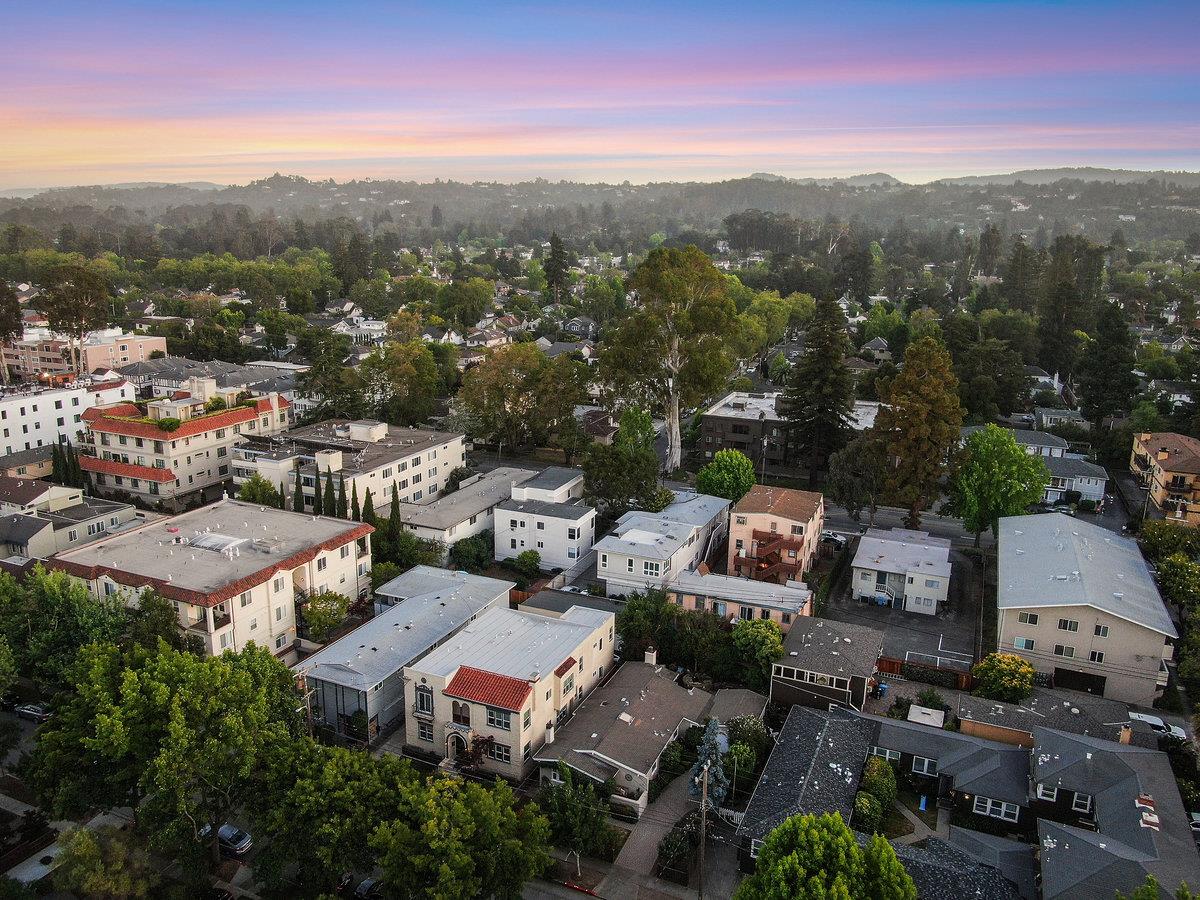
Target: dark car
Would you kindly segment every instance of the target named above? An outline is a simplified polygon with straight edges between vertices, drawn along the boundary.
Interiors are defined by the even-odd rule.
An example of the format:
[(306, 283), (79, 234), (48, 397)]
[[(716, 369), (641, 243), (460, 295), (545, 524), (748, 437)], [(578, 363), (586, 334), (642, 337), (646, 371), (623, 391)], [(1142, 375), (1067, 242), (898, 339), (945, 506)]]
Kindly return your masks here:
[(43, 702), (32, 702), (19, 705), (15, 708), (15, 712), (18, 718), (24, 719), (38, 723), (43, 723), (47, 721), (53, 716), (49, 705)]
[(377, 879), (368, 877), (362, 880), (355, 889), (354, 897), (363, 900), (382, 897), (382, 887)]
[[(252, 835), (247, 831), (227, 822), (218, 829), (218, 844), (223, 855), (236, 857), (241, 856), (250, 850), (253, 845)], [(211, 826), (204, 826), (199, 833), (202, 839), (207, 838), (211, 831)]]

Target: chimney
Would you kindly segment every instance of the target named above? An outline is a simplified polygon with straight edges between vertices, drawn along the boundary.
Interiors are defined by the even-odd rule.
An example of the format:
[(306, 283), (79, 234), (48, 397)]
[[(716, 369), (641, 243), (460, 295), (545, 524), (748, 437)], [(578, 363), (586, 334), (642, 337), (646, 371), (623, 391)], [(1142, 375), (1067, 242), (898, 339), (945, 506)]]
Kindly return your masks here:
[(644, 662), (648, 665), (653, 666), (657, 666), (657, 651), (652, 645), (647, 647), (644, 653)]
[(546, 723), (545, 745), (549, 745), (553, 743), (555, 738), (555, 725), (552, 719)]

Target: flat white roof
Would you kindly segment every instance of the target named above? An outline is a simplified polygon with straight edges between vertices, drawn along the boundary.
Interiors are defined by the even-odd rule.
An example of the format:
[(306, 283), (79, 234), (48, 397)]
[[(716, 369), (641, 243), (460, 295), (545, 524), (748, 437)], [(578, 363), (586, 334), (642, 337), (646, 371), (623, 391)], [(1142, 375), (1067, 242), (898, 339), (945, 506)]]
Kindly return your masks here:
[(900, 574), (905, 574), (916, 571), (931, 575), (948, 576), (952, 573), (949, 559), (950, 541), (944, 538), (934, 537), (925, 532), (902, 529), (869, 529), (861, 539), (852, 566), (858, 568)]
[(812, 592), (803, 582), (790, 581), (785, 585), (739, 577), (715, 574), (700, 574), (691, 570), (680, 574), (667, 589), (673, 592), (690, 594), (723, 600), (742, 601), (793, 612), (801, 610), (811, 600)]

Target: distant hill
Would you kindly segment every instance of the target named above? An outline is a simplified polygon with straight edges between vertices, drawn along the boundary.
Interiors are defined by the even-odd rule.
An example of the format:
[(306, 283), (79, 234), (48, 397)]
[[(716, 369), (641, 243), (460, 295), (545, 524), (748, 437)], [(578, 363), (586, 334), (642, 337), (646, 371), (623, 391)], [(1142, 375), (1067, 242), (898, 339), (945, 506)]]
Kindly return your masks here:
[(84, 185), (56, 188), (0, 188), (0, 197), (27, 199), (38, 195), (64, 191), (91, 190), (134, 190), (154, 188), (185, 188), (198, 191), (222, 190), (226, 185), (200, 181), (176, 183), (172, 182), (148, 182), (132, 182), (101, 185)]
[(1005, 185), (1020, 182), (1033, 185), (1051, 184), (1064, 179), (1124, 184), (1141, 183), (1151, 179), (1163, 180), (1187, 187), (1200, 187), (1200, 173), (1190, 172), (1174, 172), (1162, 170), (1146, 171), (1089, 167), (1065, 167), (1046, 169), (1028, 169), (1010, 173), (942, 179), (935, 183), (967, 186), (978, 185)]
[(883, 173), (874, 173), (843, 177), (811, 178), (794, 178), (768, 173), (754, 173), (748, 178), (763, 181), (783, 182), (793, 184), (820, 185), (845, 185), (853, 187), (884, 186), (900, 186), (905, 184), (889, 174)]

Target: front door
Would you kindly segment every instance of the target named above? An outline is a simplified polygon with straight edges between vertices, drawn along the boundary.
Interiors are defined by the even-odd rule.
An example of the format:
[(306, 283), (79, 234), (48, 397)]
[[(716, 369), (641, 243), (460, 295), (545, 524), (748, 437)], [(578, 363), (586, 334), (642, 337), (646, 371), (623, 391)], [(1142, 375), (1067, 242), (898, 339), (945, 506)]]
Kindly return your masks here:
[(450, 759), (457, 760), (466, 753), (467, 748), (465, 736), (454, 733), (449, 736), (447, 752)]

